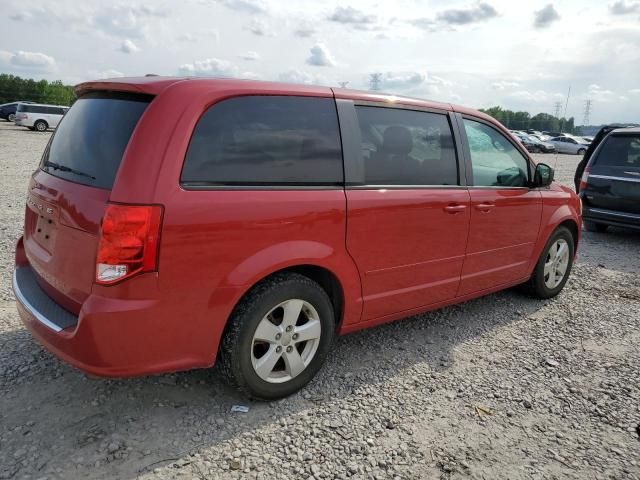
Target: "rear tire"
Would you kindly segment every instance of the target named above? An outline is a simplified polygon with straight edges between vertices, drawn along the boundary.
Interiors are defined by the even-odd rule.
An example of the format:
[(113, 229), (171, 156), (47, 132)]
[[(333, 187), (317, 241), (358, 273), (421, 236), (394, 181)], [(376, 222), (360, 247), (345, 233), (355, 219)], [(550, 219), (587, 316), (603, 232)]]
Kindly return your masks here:
[(608, 225), (600, 223), (589, 221), (583, 220), (583, 224), (586, 230), (590, 232), (604, 233), (607, 229)]
[(229, 383), (255, 398), (271, 400), (288, 396), (304, 387), (316, 374), (324, 362), (333, 341), (335, 329), (334, 309), (328, 295), (322, 287), (307, 277), (292, 273), (282, 273), (273, 276), (259, 283), (237, 304), (226, 327), (219, 353), (219, 367)]
[(567, 281), (571, 271), (574, 259), (575, 247), (574, 239), (572, 233), (565, 227), (561, 226), (556, 229), (550, 237), (545, 246), (530, 279), (524, 286), (526, 291), (531, 295), (541, 299), (546, 299), (554, 297), (560, 293)]
[(48, 129), (48, 125), (46, 121), (42, 120), (39, 120), (34, 123), (34, 127), (36, 131), (40, 132), (44, 132)]
[(14, 113), (10, 113), (7, 118), (8, 121), (10, 122), (14, 122), (15, 118), (15, 114)]

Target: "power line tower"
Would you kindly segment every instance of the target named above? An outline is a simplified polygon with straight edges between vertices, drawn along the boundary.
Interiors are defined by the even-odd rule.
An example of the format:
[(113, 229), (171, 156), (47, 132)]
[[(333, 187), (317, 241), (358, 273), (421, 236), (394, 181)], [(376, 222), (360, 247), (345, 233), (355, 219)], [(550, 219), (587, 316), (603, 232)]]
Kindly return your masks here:
[(590, 115), (592, 107), (592, 100), (588, 98), (585, 102), (584, 111), (583, 121), (583, 125), (589, 125)]
[(382, 73), (377, 72), (369, 75), (369, 82), (370, 90), (374, 90), (375, 91), (380, 90), (380, 86), (382, 79)]
[(556, 118), (560, 118), (560, 115), (562, 111), (562, 102), (560, 101), (558, 101), (554, 103), (554, 115)]
[(349, 81), (339, 81), (338, 83), (341, 89), (342, 88), (346, 88), (349, 83)]

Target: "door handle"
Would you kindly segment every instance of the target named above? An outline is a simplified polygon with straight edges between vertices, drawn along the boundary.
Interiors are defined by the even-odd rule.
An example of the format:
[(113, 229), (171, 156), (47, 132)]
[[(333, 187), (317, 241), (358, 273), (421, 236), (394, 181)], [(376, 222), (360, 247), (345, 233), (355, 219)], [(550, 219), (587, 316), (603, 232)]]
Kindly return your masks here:
[(454, 214), (464, 211), (466, 209), (466, 205), (460, 204), (451, 204), (444, 207), (444, 209), (447, 213)]
[(475, 207), (476, 209), (481, 211), (486, 212), (490, 211), (494, 206), (495, 208), (495, 204), (488, 202), (484, 202), (482, 203), (476, 204)]

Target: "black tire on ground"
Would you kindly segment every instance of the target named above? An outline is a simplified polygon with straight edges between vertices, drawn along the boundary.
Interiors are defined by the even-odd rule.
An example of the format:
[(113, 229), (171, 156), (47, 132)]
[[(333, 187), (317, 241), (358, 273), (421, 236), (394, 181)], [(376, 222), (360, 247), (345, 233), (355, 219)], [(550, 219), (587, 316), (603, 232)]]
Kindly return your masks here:
[(579, 155), (584, 155), (586, 153), (586, 149), (579, 149), (577, 153)]
[(42, 120), (37, 120), (34, 125), (35, 130), (41, 132), (43, 132), (47, 130), (48, 129), (48, 125), (46, 121)]
[[(220, 370), (229, 383), (254, 398), (269, 400), (285, 397), (299, 390), (313, 378), (324, 363), (334, 338), (336, 327), (333, 308), (330, 298), (322, 287), (307, 277), (296, 273), (283, 273), (273, 275), (255, 286), (239, 303), (234, 310), (225, 329), (219, 353), (218, 362)], [(318, 347), (310, 362), (303, 371), (290, 380), (280, 383), (272, 383), (265, 380), (257, 374), (252, 364), (253, 338), (258, 325), (271, 310), (283, 302), (294, 299), (299, 299), (309, 303), (317, 311), (321, 327), (321, 332)]]
[(600, 223), (589, 221), (583, 220), (583, 224), (586, 230), (590, 232), (595, 232), (602, 233), (606, 231), (608, 227), (608, 225)]
[[(545, 299), (551, 298), (559, 294), (564, 287), (570, 275), (573, 263), (575, 251), (575, 242), (572, 233), (565, 227), (562, 226), (557, 228), (549, 238), (535, 267), (532, 275), (529, 281), (523, 285), (525, 291), (536, 298)], [(550, 288), (546, 285), (544, 269), (549, 256), (550, 247), (563, 238), (569, 246), (569, 258), (567, 267), (563, 278), (559, 284), (554, 288)]]
[(10, 113), (7, 118), (7, 119), (9, 122), (13, 122), (15, 119), (15, 115), (14, 113)]

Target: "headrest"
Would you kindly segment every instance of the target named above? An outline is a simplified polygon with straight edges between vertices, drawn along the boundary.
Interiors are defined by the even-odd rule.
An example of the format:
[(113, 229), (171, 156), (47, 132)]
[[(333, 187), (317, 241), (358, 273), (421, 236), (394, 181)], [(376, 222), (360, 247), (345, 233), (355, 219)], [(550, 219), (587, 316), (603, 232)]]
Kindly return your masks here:
[(383, 136), (383, 142), (382, 149), (384, 153), (398, 155), (407, 155), (413, 150), (413, 140), (410, 132), (407, 128), (400, 126), (390, 126), (385, 129)]

